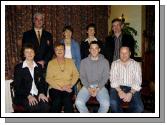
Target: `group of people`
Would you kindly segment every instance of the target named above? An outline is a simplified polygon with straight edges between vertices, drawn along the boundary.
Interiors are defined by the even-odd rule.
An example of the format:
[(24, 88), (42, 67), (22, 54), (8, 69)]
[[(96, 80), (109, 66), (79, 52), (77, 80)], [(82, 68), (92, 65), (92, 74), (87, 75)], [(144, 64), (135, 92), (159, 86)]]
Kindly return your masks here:
[[(141, 69), (140, 64), (133, 59), (134, 53), (134, 41), (133, 37), (122, 33), (123, 23), (118, 19), (114, 19), (112, 22), (113, 35), (106, 38), (105, 44), (97, 38), (95, 36), (96, 29), (95, 24), (89, 24), (86, 29), (88, 37), (80, 44), (72, 38), (73, 30), (71, 26), (64, 26), (63, 33), (64, 39), (59, 42), (57, 42), (53, 46), (53, 36), (43, 28), (44, 16), (40, 13), (35, 13), (33, 19), (34, 27), (30, 31), (24, 32), (22, 42), (23, 58), (23, 62), (16, 65), (14, 71), (14, 80), (15, 96), (14, 103), (24, 106), (27, 112), (51, 112), (56, 113), (61, 112), (63, 104), (65, 113), (73, 113), (73, 103), (80, 113), (89, 113), (86, 103), (91, 96), (96, 97), (96, 98), (100, 105), (98, 112), (101, 113), (106, 113), (111, 107), (111, 112), (119, 113), (124, 111), (121, 107), (121, 102), (129, 102), (129, 112), (137, 112), (135, 113), (143, 112), (144, 108), (140, 95), (140, 92), (142, 80)], [(77, 85), (79, 78), (83, 87), (79, 90), (77, 89)], [(75, 102), (73, 102), (72, 95), (76, 95)], [(106, 83), (110, 83), (110, 87), (106, 88)]]

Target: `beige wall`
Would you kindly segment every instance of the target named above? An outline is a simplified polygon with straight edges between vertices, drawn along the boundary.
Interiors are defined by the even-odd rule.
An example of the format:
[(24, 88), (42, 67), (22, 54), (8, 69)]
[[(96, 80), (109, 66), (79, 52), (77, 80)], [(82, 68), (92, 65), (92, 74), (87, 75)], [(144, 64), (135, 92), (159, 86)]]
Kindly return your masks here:
[(144, 6), (138, 5), (113, 5), (112, 7), (111, 5), (111, 9), (110, 16), (108, 22), (108, 27), (109, 31), (107, 32), (110, 32), (111, 28), (111, 22), (114, 18), (119, 17), (123, 14), (122, 13), (124, 14), (125, 21), (130, 23), (130, 26), (137, 30), (137, 36), (135, 36), (135, 40), (136, 39), (138, 43), (139, 49), (137, 52), (138, 56), (140, 57), (142, 52), (141, 49), (142, 39), (142, 35), (143, 31), (145, 28), (145, 21), (144, 16), (145, 18), (144, 14), (145, 16), (145, 10)]

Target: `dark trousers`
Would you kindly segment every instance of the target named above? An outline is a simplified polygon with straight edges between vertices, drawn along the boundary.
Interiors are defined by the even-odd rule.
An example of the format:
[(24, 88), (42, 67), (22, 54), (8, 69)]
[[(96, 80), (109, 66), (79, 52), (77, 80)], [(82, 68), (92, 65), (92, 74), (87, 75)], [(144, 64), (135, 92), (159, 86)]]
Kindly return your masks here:
[(72, 95), (72, 93), (69, 93), (65, 91), (61, 91), (56, 89), (54, 89), (53, 88), (49, 90), (49, 95), (51, 99), (51, 112), (57, 113), (61, 112), (62, 106), (64, 106), (64, 112), (67, 113), (72, 113), (73, 111)]
[(30, 106), (29, 103), (28, 99), (23, 99), (19, 98), (21, 99), (18, 98), (15, 102), (15, 104), (20, 105), (22, 105), (28, 114), (29, 113), (48, 113), (50, 109), (49, 103), (47, 102), (43, 102), (42, 100), (38, 101), (38, 96), (35, 96), (36, 100), (37, 98), (38, 104), (34, 105), (35, 106)]
[[(127, 112), (132, 113), (139, 113), (143, 112), (144, 109), (143, 102), (142, 103), (140, 92), (135, 92), (135, 93), (132, 97), (131, 101), (129, 103), (129, 109), (128, 107)], [(119, 98), (118, 93), (115, 88), (110, 88), (110, 100), (111, 112), (116, 113), (122, 113), (123, 111), (123, 109), (121, 107), (122, 100)], [(131, 89), (131, 87), (124, 86), (120, 86), (121, 89), (126, 93), (130, 91)]]

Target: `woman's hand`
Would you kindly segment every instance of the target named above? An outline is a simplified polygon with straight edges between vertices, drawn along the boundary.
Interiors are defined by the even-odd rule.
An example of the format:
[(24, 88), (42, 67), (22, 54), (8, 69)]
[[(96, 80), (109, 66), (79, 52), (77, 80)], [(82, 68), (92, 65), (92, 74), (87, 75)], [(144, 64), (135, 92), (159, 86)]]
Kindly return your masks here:
[(28, 97), (29, 105), (32, 106), (36, 106), (34, 105), (38, 104), (38, 102), (36, 98), (34, 96), (30, 95)]
[(39, 102), (41, 99), (44, 103), (45, 101), (48, 102), (48, 96), (47, 98), (44, 94), (40, 93), (42, 94), (39, 94), (38, 98)]

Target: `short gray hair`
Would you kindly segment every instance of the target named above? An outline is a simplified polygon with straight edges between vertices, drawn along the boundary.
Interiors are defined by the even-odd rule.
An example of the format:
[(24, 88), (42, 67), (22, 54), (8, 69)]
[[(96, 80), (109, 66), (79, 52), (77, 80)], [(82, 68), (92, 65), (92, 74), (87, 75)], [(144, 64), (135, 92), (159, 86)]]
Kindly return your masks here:
[(35, 20), (36, 15), (37, 16), (41, 16), (43, 21), (44, 21), (44, 15), (41, 13), (38, 12), (34, 14), (33, 19), (33, 23)]

